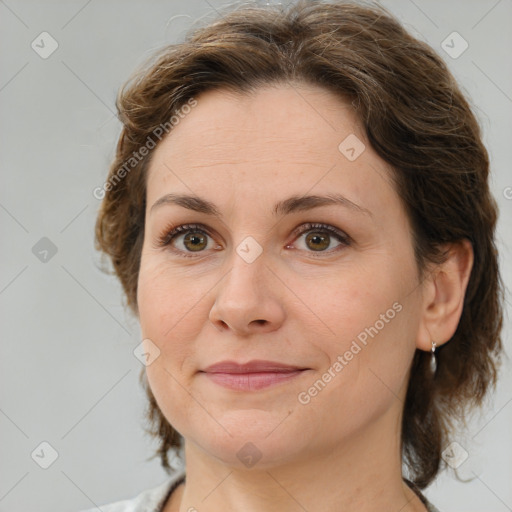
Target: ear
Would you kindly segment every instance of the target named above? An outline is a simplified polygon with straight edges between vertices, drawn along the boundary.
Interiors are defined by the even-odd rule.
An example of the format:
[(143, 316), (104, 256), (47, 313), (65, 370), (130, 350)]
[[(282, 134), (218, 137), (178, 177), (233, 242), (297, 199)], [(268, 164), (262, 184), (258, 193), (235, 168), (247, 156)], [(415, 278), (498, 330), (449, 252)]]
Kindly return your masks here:
[(433, 340), (438, 347), (450, 340), (457, 328), (462, 312), (466, 290), (474, 260), (474, 256), (472, 246), (468, 239), (446, 245), (447, 257), (444, 262), (434, 267), (428, 275), (423, 284), (423, 294), (422, 313), (416, 343), (417, 348), (427, 351), (431, 350)]

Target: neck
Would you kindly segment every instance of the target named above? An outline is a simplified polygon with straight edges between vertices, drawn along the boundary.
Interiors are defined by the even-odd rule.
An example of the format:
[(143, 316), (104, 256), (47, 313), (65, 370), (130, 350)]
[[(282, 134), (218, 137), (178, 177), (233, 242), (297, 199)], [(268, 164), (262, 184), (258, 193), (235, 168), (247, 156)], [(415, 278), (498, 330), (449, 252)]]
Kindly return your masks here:
[(399, 510), (403, 512), (425, 512), (426, 508), (402, 479), (402, 468), (399, 437), (400, 418), (391, 409), (363, 431), (355, 433), (336, 450), (314, 448), (311, 453), (302, 454), (291, 462), (263, 468), (240, 469), (222, 463), (188, 440), (185, 446), (186, 470), (186, 483), (169, 506), (165, 508), (165, 512), (186, 512), (190, 511), (213, 512), (242, 510), (246, 512), (266, 512), (273, 509), (282, 512), (321, 510), (327, 512), (374, 512), (382, 510)]

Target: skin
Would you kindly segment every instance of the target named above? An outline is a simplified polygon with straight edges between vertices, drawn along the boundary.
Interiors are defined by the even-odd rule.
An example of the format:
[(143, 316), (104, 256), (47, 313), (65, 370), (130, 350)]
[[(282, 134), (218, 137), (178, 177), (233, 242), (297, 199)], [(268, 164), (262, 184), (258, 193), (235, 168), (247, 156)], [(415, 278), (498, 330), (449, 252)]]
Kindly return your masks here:
[[(425, 507), (401, 479), (400, 426), (411, 361), (416, 349), (430, 351), (432, 339), (439, 346), (451, 338), (458, 323), (473, 257), (469, 243), (454, 244), (445, 264), (430, 269), (422, 281), (415, 263), (410, 224), (390, 177), (392, 172), (371, 148), (350, 106), (323, 88), (301, 84), (279, 84), (242, 96), (218, 90), (200, 94), (197, 105), (156, 148), (148, 172), (146, 221), (137, 295), (142, 336), (158, 346), (160, 356), (146, 368), (149, 384), (165, 417), (185, 438), (187, 482), (175, 491), (165, 506), (165, 512), (262, 511), (425, 511)], [(262, 358), (310, 368), (292, 380), (258, 391), (235, 391), (221, 387), (199, 372), (210, 364), (229, 359), (241, 362)], [(308, 404), (299, 403), (298, 394), (311, 388), (366, 328), (374, 325), (396, 303), (402, 307), (361, 349)], [(276, 217), (272, 212), (274, 204), (295, 195), (339, 193), (370, 213), (340, 205), (329, 205)], [(201, 222), (210, 231), (196, 253), (180, 233), (169, 246), (157, 246), (170, 226)], [(150, 209), (159, 198), (170, 193), (197, 195), (217, 205), (221, 219), (171, 203)], [(308, 222), (331, 225), (351, 237), (348, 245), (313, 228), (300, 235), (293, 231)], [(361, 155), (351, 163), (337, 147), (351, 133), (367, 146)], [(249, 264), (235, 250), (250, 235), (263, 249), (259, 257)], [(236, 455), (247, 442), (255, 444), (262, 458), (249, 469)], [(323, 235), (328, 248), (322, 251), (307, 238), (309, 234)]]

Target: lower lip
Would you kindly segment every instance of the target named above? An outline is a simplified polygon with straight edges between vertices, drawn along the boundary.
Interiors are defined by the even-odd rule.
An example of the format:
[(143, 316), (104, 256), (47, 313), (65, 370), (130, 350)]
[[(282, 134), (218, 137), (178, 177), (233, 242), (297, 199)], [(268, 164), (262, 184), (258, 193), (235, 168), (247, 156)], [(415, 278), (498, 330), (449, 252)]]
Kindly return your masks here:
[(285, 382), (291, 380), (301, 374), (305, 370), (296, 370), (298, 371), (273, 373), (268, 372), (240, 374), (220, 373), (205, 373), (205, 375), (218, 385), (234, 390), (243, 391), (255, 391)]

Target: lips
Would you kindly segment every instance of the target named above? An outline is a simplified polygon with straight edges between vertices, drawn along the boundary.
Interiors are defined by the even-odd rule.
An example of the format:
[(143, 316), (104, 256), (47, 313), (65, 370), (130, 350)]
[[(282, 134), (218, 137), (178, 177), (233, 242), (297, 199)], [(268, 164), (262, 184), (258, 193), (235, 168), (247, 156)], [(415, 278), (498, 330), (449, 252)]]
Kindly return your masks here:
[(247, 363), (242, 364), (231, 361), (223, 361), (209, 366), (200, 372), (210, 379), (209, 380), (225, 388), (236, 391), (255, 391), (272, 386), (290, 381), (299, 376), (308, 369), (292, 365), (272, 361), (254, 360)]
[(223, 361), (207, 367), (203, 371), (207, 373), (247, 374), (252, 373), (287, 373), (307, 369), (298, 366), (290, 365), (272, 361), (258, 360), (254, 360), (243, 364), (240, 364), (233, 361)]

